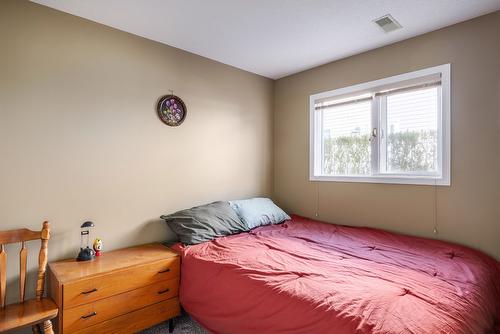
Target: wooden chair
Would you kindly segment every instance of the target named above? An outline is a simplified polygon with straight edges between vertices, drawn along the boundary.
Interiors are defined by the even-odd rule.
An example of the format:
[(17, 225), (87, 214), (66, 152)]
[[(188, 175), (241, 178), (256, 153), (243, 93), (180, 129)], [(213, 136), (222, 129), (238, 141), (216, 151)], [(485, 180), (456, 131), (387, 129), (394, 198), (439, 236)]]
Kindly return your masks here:
[[(50, 235), (50, 228), (48, 222), (44, 222), (43, 227), (41, 231), (33, 231), (26, 229), (22, 229), (0, 232), (0, 332), (7, 331), (28, 326), (32, 326), (33, 333), (39, 333), (42, 328), (44, 333), (53, 334), (51, 319), (55, 318), (58, 313), (58, 306), (49, 298), (44, 298), (45, 275), (47, 262), (48, 242)], [(4, 244), (21, 243), (20, 258), (20, 282), (19, 286), (20, 302), (15, 304), (5, 305), (6, 291), (6, 268), (7, 258)], [(41, 239), (41, 245), (39, 253), (39, 260), (38, 275), (36, 287), (36, 299), (25, 300), (26, 271), (27, 261), (27, 254), (26, 241)]]

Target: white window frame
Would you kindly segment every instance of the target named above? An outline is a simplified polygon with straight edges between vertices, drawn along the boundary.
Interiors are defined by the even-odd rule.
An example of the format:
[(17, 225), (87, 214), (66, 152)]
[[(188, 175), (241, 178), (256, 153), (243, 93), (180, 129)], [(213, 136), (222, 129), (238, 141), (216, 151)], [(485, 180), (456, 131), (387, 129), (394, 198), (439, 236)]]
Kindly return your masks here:
[[(441, 65), (359, 84), (316, 94), (310, 96), (310, 113), (309, 117), (310, 129), (309, 180), (316, 181), (357, 182), (426, 185), (451, 186), (451, 180), (451, 108), (450, 104), (451, 98), (451, 64)], [(344, 176), (322, 175), (322, 130), (320, 113), (315, 111), (315, 104), (317, 100), (348, 96), (380, 90), (381, 87), (395, 85), (409, 81), (437, 74), (441, 74), (440, 99), (440, 108), (438, 108), (438, 173), (425, 175), (395, 174), (379, 173), (380, 159), (379, 153), (380, 143), (380, 136), (374, 137), (375, 141), (372, 146), (372, 172), (376, 171), (372, 175)], [(378, 118), (379, 112), (375, 110), (376, 105), (372, 109), (372, 128), (376, 128), (380, 133), (380, 122)], [(377, 103), (375, 97), (371, 103)]]

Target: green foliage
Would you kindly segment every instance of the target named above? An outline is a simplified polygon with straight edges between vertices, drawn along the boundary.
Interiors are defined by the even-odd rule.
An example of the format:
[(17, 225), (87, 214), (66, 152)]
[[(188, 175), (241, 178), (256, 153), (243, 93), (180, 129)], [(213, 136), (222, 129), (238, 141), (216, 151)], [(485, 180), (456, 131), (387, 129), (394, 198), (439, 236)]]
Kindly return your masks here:
[(391, 133), (388, 137), (388, 148), (387, 152), (388, 170), (390, 166), (390, 171), (414, 172), (415, 171), (432, 171), (436, 170), (437, 152), (437, 135), (436, 131), (428, 130), (430, 131), (421, 131), (401, 132)]
[(326, 174), (339, 175), (365, 175), (370, 174), (370, 144), (368, 135), (353, 135), (351, 136), (342, 136), (325, 140), (324, 149), (324, 171)]
[[(399, 172), (432, 171), (436, 169), (437, 145), (437, 136), (436, 131), (408, 131), (404, 132), (391, 133), (387, 139), (387, 153), (388, 171)], [(369, 175), (371, 171), (370, 155), (371, 149), (369, 139), (369, 135), (352, 135), (326, 139), (324, 143), (324, 159), (323, 164), (325, 174), (336, 175)]]

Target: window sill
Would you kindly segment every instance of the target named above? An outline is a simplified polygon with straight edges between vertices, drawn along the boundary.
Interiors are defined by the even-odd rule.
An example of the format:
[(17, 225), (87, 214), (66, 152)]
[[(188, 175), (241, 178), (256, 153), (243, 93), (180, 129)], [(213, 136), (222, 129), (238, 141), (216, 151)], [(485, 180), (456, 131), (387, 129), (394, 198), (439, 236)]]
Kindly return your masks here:
[(427, 185), (450, 186), (451, 184), (450, 179), (440, 177), (418, 176), (349, 176), (340, 176), (312, 175), (308, 178), (311, 181), (344, 182), (370, 183), (389, 184), (396, 184), (419, 185)]

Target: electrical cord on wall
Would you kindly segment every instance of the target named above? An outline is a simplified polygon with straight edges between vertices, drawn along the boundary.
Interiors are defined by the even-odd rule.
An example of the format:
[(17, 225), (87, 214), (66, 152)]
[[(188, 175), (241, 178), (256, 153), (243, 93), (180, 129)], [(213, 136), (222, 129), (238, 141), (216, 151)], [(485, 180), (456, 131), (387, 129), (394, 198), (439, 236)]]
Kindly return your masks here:
[(315, 217), (319, 217), (319, 195), (320, 197), (319, 188), (319, 183), (321, 182), (316, 182), (316, 204)]
[(437, 196), (437, 183), (435, 179), (434, 180), (434, 201), (434, 205), (433, 210), (434, 208), (433, 217), (433, 223), (434, 227), (433, 232), (434, 234), (438, 234), (438, 220), (437, 213), (438, 209)]

